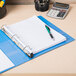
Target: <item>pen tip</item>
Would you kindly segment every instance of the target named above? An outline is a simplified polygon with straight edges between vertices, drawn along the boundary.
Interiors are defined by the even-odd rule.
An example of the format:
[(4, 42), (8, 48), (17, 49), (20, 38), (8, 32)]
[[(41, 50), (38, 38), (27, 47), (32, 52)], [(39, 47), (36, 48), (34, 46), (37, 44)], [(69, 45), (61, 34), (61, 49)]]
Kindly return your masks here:
[(55, 38), (53, 38), (53, 41), (55, 41)]

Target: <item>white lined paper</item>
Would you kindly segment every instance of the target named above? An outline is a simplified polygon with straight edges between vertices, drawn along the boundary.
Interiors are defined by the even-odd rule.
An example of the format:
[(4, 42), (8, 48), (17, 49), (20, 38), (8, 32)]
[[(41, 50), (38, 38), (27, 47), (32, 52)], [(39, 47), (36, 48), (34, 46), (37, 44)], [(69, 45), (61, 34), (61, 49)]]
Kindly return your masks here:
[(53, 35), (55, 39), (55, 40), (54, 42), (52, 38), (51, 40), (51, 38), (47, 31), (45, 27), (46, 24), (40, 20), (37, 16), (34, 16), (26, 20), (19, 22), (15, 24), (13, 24), (8, 27), (9, 29), (9, 30), (13, 31), (13, 33), (17, 35), (22, 42), (27, 46), (28, 44), (33, 50), (33, 52), (34, 54), (39, 52), (40, 51), (53, 46), (66, 40), (66, 37), (65, 37), (56, 31), (54, 29), (50, 28)]

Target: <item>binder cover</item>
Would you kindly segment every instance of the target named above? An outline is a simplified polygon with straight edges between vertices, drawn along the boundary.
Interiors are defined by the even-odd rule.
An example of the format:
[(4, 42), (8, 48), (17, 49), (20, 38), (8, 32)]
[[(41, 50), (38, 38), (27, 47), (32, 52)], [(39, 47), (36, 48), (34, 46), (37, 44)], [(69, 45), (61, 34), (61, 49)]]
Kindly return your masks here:
[(74, 41), (74, 38), (73, 38), (61, 30), (50, 22), (46, 20), (46, 19), (41, 16), (38, 16), (39, 20), (40, 19), (50, 27), (54, 29), (55, 30), (60, 33), (67, 38), (67, 40), (52, 47), (48, 48), (46, 48), (46, 49), (41, 51), (41, 52), (34, 54), (34, 57), (32, 58), (28, 57), (15, 43), (1, 30), (0, 31), (0, 48), (3, 52), (11, 61), (14, 65), (13, 67), (3, 70), (5, 71), (0, 71), (0, 73), (2, 73), (15, 67), (24, 63), (37, 57), (45, 53), (55, 49), (61, 46), (71, 42)]

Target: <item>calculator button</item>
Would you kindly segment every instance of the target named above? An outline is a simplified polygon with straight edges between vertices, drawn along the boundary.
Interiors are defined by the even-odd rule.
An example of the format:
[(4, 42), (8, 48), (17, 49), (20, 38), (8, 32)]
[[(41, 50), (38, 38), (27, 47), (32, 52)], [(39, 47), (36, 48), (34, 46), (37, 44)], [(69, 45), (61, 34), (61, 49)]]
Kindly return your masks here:
[(65, 14), (65, 13), (64, 11), (61, 15), (62, 18)]
[(63, 17), (65, 13), (66, 12), (61, 12), (56, 16), (59, 17)]
[(59, 17), (61, 16), (61, 12), (56, 16)]
[(57, 11), (55, 12), (54, 17), (58, 17), (57, 16), (60, 11), (55, 10)]
[(53, 17), (57, 17), (57, 16), (60, 11), (52, 9), (51, 9), (48, 14), (49, 16)]
[(53, 10), (52, 8), (49, 12), (50, 16), (52, 14)]

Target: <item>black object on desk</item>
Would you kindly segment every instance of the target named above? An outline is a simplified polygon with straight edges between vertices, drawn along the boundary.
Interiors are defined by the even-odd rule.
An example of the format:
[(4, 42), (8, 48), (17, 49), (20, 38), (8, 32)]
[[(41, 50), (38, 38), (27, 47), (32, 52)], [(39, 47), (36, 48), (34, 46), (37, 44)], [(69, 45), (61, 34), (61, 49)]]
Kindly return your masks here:
[(49, 8), (50, 0), (34, 0), (35, 4), (35, 8), (38, 12), (39, 11), (43, 12), (48, 10)]
[(5, 5), (2, 7), (0, 7), (0, 19), (4, 17), (6, 15), (7, 9), (6, 11), (6, 6)]

